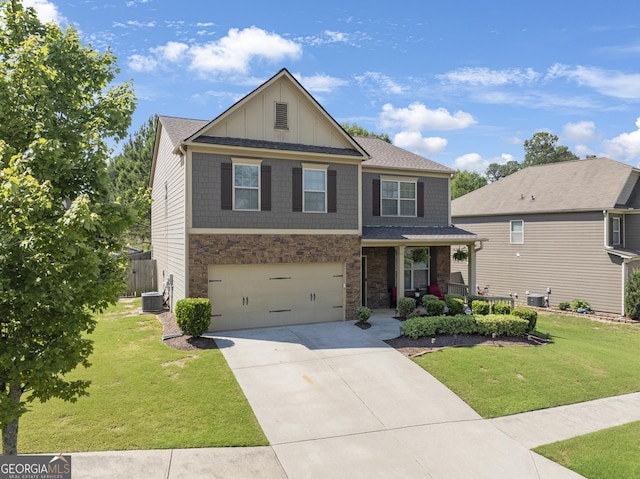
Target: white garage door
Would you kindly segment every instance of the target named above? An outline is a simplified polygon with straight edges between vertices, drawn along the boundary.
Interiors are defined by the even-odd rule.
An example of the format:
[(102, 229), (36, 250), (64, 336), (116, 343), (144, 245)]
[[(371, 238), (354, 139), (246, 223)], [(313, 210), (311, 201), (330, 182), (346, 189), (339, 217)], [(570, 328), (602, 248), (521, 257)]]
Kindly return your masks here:
[(209, 298), (212, 304), (212, 320), (210, 331), (217, 331), (344, 320), (344, 265), (340, 263), (295, 263), (291, 264), (230, 265), (210, 265), (208, 269), (209, 283)]

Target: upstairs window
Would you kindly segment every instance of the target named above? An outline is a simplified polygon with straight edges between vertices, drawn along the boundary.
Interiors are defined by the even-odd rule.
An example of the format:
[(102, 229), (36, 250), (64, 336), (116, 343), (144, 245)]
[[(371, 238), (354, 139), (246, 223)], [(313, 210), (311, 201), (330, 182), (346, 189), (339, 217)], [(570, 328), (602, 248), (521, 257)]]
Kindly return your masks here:
[(317, 169), (303, 168), (303, 212), (314, 212), (325, 213), (327, 209), (326, 205), (327, 173), (326, 169)]
[(619, 217), (612, 217), (612, 244), (613, 246), (617, 246), (621, 245), (621, 218)]
[(256, 164), (250, 164), (234, 163), (233, 174), (234, 195), (233, 200), (233, 210), (256, 211), (260, 209), (260, 165)]
[(512, 220), (510, 223), (510, 244), (524, 244), (524, 224), (523, 220)]
[(417, 185), (416, 181), (399, 181), (381, 180), (381, 210), (382, 216), (399, 216), (416, 217), (416, 197)]

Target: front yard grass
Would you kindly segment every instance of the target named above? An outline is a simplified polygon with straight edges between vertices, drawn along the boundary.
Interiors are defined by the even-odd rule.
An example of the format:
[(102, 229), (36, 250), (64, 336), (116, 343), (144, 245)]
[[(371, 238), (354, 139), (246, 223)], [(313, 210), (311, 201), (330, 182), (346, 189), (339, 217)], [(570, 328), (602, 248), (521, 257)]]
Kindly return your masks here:
[(267, 445), (268, 442), (234, 376), (219, 349), (180, 351), (168, 347), (161, 342), (162, 327), (155, 315), (138, 315), (136, 309), (141, 305), (139, 300), (132, 303), (120, 303), (98, 317), (98, 325), (92, 336), (95, 346), (90, 368), (72, 372), (73, 377), (91, 380), (90, 396), (81, 398), (75, 403), (52, 400), (44, 404), (34, 403), (31, 410), (20, 419), (18, 451), (22, 453), (41, 453), (115, 450)]
[(638, 446), (640, 442), (640, 422), (635, 422), (611, 428), (536, 448), (535, 451), (564, 466), (590, 479), (605, 479), (636, 478), (640, 477), (640, 462), (638, 458)]
[(596, 322), (586, 318), (552, 314), (539, 314), (537, 332), (551, 333), (552, 343), (539, 347), (496, 347), (484, 346), (449, 348), (426, 354), (415, 359), (416, 363), (440, 380), (485, 418), (496, 417), (640, 391), (640, 370), (637, 366), (637, 353), (640, 349), (640, 326), (633, 324)]

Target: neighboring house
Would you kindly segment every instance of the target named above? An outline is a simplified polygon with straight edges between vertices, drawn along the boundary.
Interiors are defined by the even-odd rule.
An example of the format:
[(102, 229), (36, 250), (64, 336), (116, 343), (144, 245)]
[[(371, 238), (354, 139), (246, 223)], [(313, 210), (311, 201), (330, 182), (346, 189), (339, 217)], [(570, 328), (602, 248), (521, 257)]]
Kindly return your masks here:
[[(412, 294), (416, 287), (424, 293), (428, 284), (438, 283), (445, 292), (448, 283), (451, 245), (473, 246), (479, 237), (450, 226), (450, 169), (377, 139), (350, 137), (285, 68), (213, 120), (205, 121), (159, 116), (151, 177), (152, 197), (152, 253), (157, 262), (159, 284), (171, 285), (171, 304), (184, 297), (209, 297), (212, 302), (212, 331), (243, 328), (353, 319), (357, 307), (364, 303), (373, 308), (390, 307), (395, 290)], [(429, 262), (417, 265), (405, 258), (413, 247), (429, 248)], [(473, 262), (468, 271), (473, 275)]]
[[(595, 158), (526, 168), (452, 201), (452, 217), (455, 224), (470, 229), (489, 240), (477, 254), (477, 285), (482, 289), (488, 285), (490, 295), (506, 295), (516, 292), (520, 300), (525, 300), (526, 292), (547, 296), (547, 289), (552, 290), (549, 299), (552, 306), (578, 298), (588, 301), (592, 309), (619, 314), (624, 312), (624, 288), (628, 276), (640, 266), (640, 169), (605, 158)], [(465, 268), (461, 263), (452, 262), (453, 272)]]

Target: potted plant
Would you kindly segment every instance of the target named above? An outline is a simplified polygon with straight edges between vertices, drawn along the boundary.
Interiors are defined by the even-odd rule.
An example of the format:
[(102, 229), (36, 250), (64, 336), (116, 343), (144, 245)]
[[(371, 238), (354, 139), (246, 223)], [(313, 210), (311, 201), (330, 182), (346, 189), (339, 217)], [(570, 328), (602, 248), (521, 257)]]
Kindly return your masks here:
[(462, 262), (467, 260), (468, 258), (468, 253), (466, 249), (458, 248), (457, 248), (455, 252), (453, 254), (453, 259), (456, 261)]
[(428, 249), (426, 248), (412, 248), (411, 253), (411, 260), (415, 263), (427, 263), (429, 259)]

